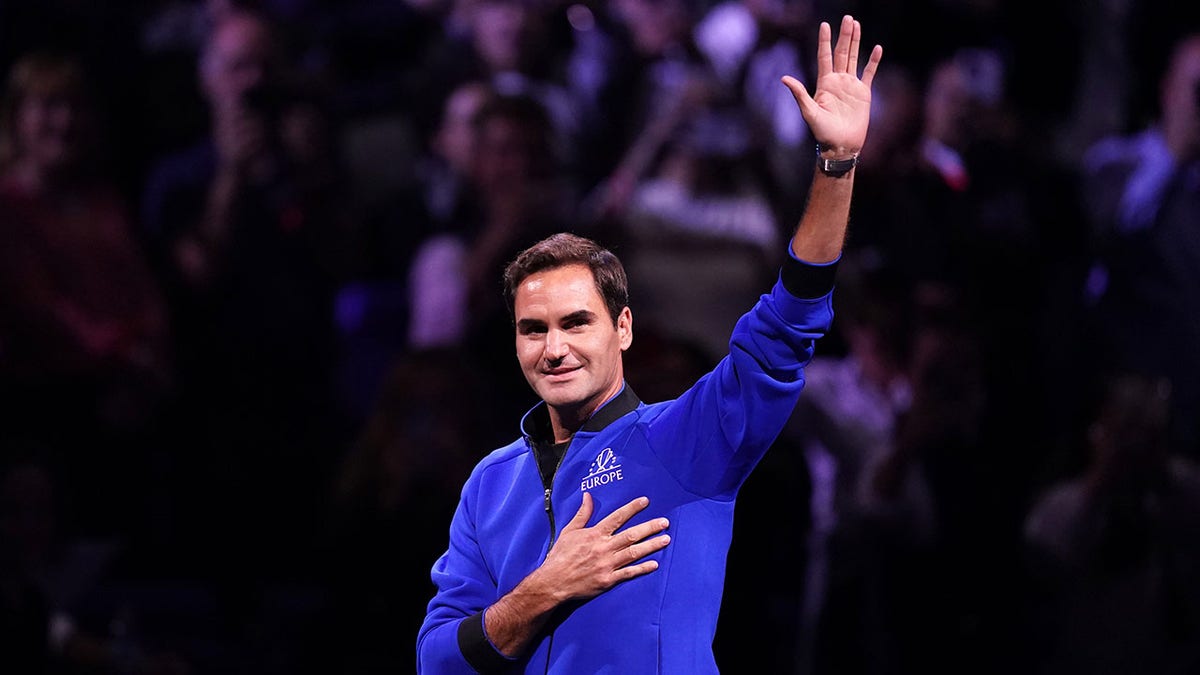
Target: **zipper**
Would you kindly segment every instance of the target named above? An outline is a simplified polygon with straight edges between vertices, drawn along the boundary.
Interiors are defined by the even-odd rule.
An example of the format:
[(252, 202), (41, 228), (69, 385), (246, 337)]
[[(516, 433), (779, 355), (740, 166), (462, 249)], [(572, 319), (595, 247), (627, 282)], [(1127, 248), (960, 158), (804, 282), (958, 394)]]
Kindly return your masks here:
[(559, 458), (551, 475), (549, 481), (550, 485), (544, 485), (544, 507), (549, 521), (550, 529), (550, 540), (547, 549), (547, 553), (556, 541), (557, 533), (556, 525), (552, 508), (552, 502), (551, 500), (554, 480), (561, 465), (565, 459), (569, 446)]
[(556, 528), (554, 516), (552, 509), (551, 497), (552, 495), (552, 488), (545, 488), (544, 493), (544, 507), (550, 523), (551, 533), (551, 546), (553, 545), (556, 534)]
[[(559, 458), (549, 479), (549, 485), (544, 485), (544, 506), (550, 526), (550, 539), (547, 548), (547, 555), (557, 539), (557, 530), (552, 507), (552, 497), (553, 483), (569, 449), (569, 444)], [(544, 673), (548, 674), (550, 670), (550, 659), (553, 649), (554, 631), (550, 631), (548, 641), (546, 662)]]

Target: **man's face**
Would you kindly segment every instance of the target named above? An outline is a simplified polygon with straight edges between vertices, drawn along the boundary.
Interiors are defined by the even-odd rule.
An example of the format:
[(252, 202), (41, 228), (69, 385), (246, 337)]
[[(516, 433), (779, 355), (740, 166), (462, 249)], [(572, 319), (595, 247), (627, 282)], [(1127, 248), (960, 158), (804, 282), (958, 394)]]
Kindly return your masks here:
[(517, 356), (529, 384), (549, 406), (577, 417), (587, 417), (602, 403), (620, 390), (623, 380), (622, 352), (630, 346), (632, 339), (632, 318), (629, 308), (623, 309), (614, 325), (589, 269), (583, 265), (569, 265), (535, 273), (524, 279), (517, 289), (514, 301)]

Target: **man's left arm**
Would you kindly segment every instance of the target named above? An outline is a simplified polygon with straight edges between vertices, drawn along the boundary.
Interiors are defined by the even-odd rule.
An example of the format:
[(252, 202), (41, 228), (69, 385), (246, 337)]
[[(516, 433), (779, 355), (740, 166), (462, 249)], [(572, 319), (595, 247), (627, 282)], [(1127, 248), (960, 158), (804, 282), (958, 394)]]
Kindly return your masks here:
[[(708, 496), (731, 496), (782, 429), (803, 386), (803, 368), (812, 355), (814, 342), (825, 333), (832, 318), (831, 295), (836, 264), (840, 257), (848, 220), (856, 160), (865, 140), (870, 112), (870, 86), (883, 51), (875, 46), (860, 78), (857, 74), (861, 26), (847, 15), (842, 22), (836, 48), (832, 43), (830, 25), (821, 23), (818, 44), (818, 78), (813, 96), (793, 77), (783, 77), (818, 143), (818, 168), (812, 181), (808, 203), (790, 244), (790, 255), (783, 268), (779, 283), (735, 327), (728, 357), (649, 425), (651, 447), (668, 449), (660, 456), (687, 489)], [(670, 450), (687, 447), (688, 454)]]
[(831, 46), (831, 27), (822, 21), (818, 42), (818, 75), (815, 95), (810, 96), (802, 83), (787, 75), (782, 80), (792, 93), (818, 144), (818, 169), (814, 174), (807, 206), (791, 242), (791, 253), (800, 260), (812, 263), (830, 263), (840, 257), (848, 221), (856, 161), (865, 141), (868, 127), (871, 101), (870, 86), (882, 55), (882, 46), (874, 46), (860, 80), (857, 71), (861, 26), (848, 15), (842, 21), (836, 47)]

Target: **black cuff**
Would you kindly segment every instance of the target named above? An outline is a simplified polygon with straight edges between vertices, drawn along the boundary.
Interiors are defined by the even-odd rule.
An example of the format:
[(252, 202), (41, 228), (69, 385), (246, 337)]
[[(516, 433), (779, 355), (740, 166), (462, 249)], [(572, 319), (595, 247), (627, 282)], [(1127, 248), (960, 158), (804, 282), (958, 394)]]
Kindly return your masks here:
[(498, 672), (506, 669), (513, 664), (491, 644), (486, 635), (483, 625), (483, 612), (481, 611), (466, 618), (460, 623), (457, 634), (458, 646), (464, 657), (475, 670), (480, 673)]
[(840, 259), (826, 264), (810, 264), (797, 259), (790, 254), (783, 264), (780, 277), (784, 287), (792, 296), (802, 299), (815, 299), (823, 297), (833, 290), (837, 270)]

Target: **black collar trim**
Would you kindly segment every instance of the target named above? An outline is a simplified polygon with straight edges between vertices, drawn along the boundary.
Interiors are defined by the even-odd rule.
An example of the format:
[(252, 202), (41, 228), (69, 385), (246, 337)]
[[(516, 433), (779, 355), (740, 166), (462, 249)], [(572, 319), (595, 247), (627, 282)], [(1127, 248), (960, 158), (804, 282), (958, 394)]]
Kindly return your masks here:
[(636, 409), (641, 403), (639, 398), (628, 384), (625, 384), (619, 393), (586, 421), (581, 431), (597, 432), (603, 429), (613, 422)]
[[(605, 404), (585, 422), (581, 430), (585, 432), (599, 432), (613, 422), (639, 407), (642, 402), (630, 386), (626, 383), (620, 392)], [(522, 434), (534, 442), (541, 444), (546, 442), (546, 438), (551, 438), (548, 411), (545, 402), (540, 402), (524, 416), (521, 425)]]

